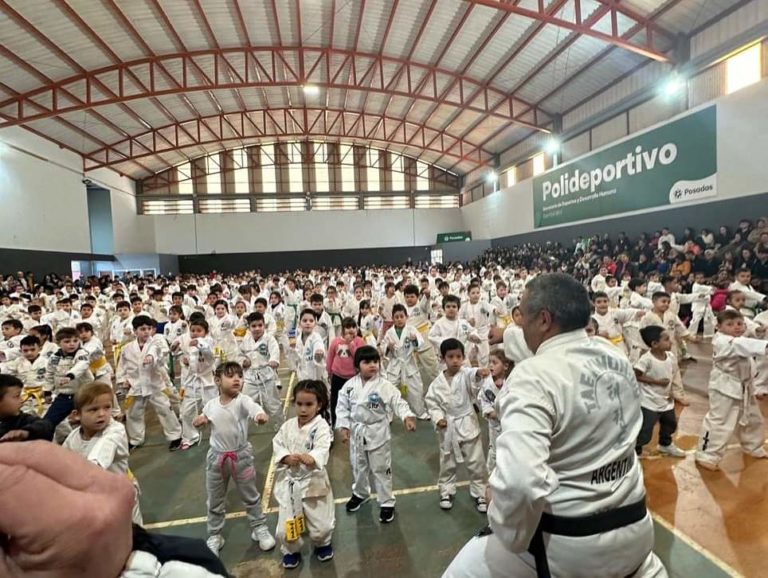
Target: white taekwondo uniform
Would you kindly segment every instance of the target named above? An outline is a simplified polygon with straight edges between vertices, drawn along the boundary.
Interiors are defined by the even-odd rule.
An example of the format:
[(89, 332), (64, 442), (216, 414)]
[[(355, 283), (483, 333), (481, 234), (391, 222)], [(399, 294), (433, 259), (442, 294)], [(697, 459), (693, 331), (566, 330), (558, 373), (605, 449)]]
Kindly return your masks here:
[(350, 458), (353, 476), (352, 493), (359, 498), (366, 499), (370, 496), (370, 480), (372, 477), (380, 507), (395, 507), (395, 498), (392, 491), (392, 472), (390, 440), (391, 436), (390, 423), (395, 415), (402, 421), (409, 417), (415, 417), (397, 388), (390, 382), (378, 375), (364, 383), (359, 375), (346, 382), (339, 393), (336, 411), (336, 429), (346, 429), (350, 431)]
[[(601, 338), (588, 338), (584, 330), (575, 330), (545, 340), (534, 356), (517, 366), (508, 379), (501, 403), (502, 432), (497, 441), (497, 465), (490, 479), (492, 498), (488, 511), (491, 533), (471, 539), (445, 572), (446, 577), (516, 578), (537, 576), (533, 561), (526, 551), (531, 545), (538, 552), (540, 576), (579, 578), (667, 577), (666, 571), (651, 550), (654, 543), (652, 519), (645, 509), (642, 471), (635, 455), (635, 441), (641, 426), (640, 390), (629, 361), (621, 352)], [(543, 560), (549, 565), (545, 574)]]

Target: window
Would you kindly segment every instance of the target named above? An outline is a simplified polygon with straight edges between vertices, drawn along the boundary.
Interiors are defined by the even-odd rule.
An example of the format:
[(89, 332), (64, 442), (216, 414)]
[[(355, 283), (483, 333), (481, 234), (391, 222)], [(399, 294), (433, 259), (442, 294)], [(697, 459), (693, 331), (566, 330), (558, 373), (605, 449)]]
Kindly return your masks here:
[(187, 162), (180, 165), (176, 168), (179, 194), (191, 195), (194, 194), (194, 189), (193, 185), (191, 163)]
[(274, 198), (258, 199), (256, 203), (256, 207), (257, 211), (266, 212), (299, 211), (304, 211), (306, 208), (306, 204), (305, 199), (293, 197), (294, 198), (288, 198), (272, 197)]
[(390, 152), (391, 173), (392, 191), (405, 191), (404, 158), (401, 156)]
[(514, 186), (517, 182), (517, 174), (516, 167), (512, 167), (512, 168), (505, 172), (506, 181), (503, 186), (509, 187)]
[(416, 188), (420, 191), (425, 190), (429, 190), (429, 165), (423, 162), (419, 161), (416, 163), (417, 169), (417, 184)]
[(249, 176), (248, 161), (249, 157), (245, 149), (237, 149), (232, 152), (233, 163), (234, 167), (233, 173), (234, 181), (234, 192), (237, 194), (249, 194), (251, 189)]
[(417, 195), (415, 198), (415, 208), (459, 208), (459, 195)]
[(313, 146), (315, 177), (315, 190), (318, 192), (329, 192), (330, 188), (328, 149), (327, 145), (324, 143), (314, 143)]
[(345, 145), (343, 144), (339, 146), (341, 168), (342, 190), (344, 192), (353, 192), (357, 190), (355, 180), (355, 173), (353, 147), (350, 145)]
[(431, 264), (434, 265), (443, 263), (443, 249), (432, 249), (431, 252)]
[(145, 215), (163, 215), (186, 214), (193, 214), (194, 208), (192, 200), (144, 200), (141, 204), (141, 213)]
[(367, 168), (366, 172), (367, 182), (367, 191), (380, 191), (380, 175), (379, 150), (370, 148), (366, 150), (367, 158)]
[(260, 146), (260, 158), (262, 182), (262, 192), (267, 193), (277, 193), (277, 183), (274, 156), (274, 144), (269, 144)]
[(201, 197), (199, 201), (199, 207), (200, 213), (235, 213), (250, 212), (251, 208), (249, 199), (236, 199), (214, 200)]
[(302, 193), (305, 189), (303, 179), (303, 167), (301, 149), (303, 144), (299, 143), (289, 143), (287, 146), (289, 184), (289, 192), (294, 193)]
[(757, 82), (761, 79), (761, 44), (758, 43), (732, 56), (726, 60), (726, 94), (732, 93)]
[(409, 197), (405, 196), (373, 196), (364, 198), (364, 207), (366, 210), (371, 209), (405, 209), (410, 208), (410, 204)]
[(544, 153), (540, 153), (534, 156), (532, 160), (533, 164), (533, 175), (535, 176), (545, 172), (546, 168), (545, 167), (545, 158)]
[(206, 157), (206, 178), (207, 194), (222, 194), (221, 165), (220, 156), (218, 153)]
[(321, 211), (326, 210), (354, 210), (358, 209), (358, 200), (356, 196), (340, 196), (336, 197), (315, 197), (312, 201), (312, 209)]

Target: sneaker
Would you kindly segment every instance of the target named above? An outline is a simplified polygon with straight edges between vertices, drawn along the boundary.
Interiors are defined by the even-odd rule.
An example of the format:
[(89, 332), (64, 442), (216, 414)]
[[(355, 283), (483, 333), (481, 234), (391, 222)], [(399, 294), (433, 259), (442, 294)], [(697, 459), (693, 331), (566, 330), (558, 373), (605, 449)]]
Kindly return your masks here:
[(296, 568), (300, 565), (301, 561), (301, 553), (288, 553), (283, 555), (282, 562), (282, 566), (287, 569), (292, 569)]
[(487, 513), (487, 504), (486, 500), (482, 497), (479, 497), (475, 499), (476, 507), (477, 511), (481, 513)]
[(220, 535), (210, 535), (206, 542), (207, 547), (218, 557), (219, 553), (225, 542), (224, 538)]
[(334, 556), (334, 552), (331, 544), (327, 544), (329, 545), (319, 547), (315, 549), (315, 553), (317, 558), (320, 562), (326, 562), (331, 560)]
[(744, 451), (745, 454), (757, 459), (764, 459), (768, 458), (768, 453), (765, 449), (761, 447), (756, 450), (752, 451)]
[(268, 551), (273, 549), (276, 544), (275, 540), (265, 525), (254, 528), (252, 532), (251, 537), (253, 541), (258, 542), (259, 546), (262, 551)]
[(711, 471), (719, 471), (719, 466), (715, 463), (705, 460), (700, 459), (696, 459), (695, 462), (698, 467)]
[(679, 458), (686, 458), (686, 453), (681, 449), (672, 443), (672, 444), (666, 446), (660, 445), (658, 447), (658, 451), (662, 454), (670, 457)]
[(170, 442), (169, 447), (169, 451), (174, 452), (180, 450), (182, 445), (182, 440), (183, 439), (179, 438)]
[(347, 512), (353, 513), (358, 511), (363, 504), (368, 501), (368, 499), (360, 498), (353, 494), (346, 504), (346, 508)]
[(431, 418), (428, 413), (425, 412), (424, 414), (417, 416), (417, 419), (423, 421), (431, 421)]
[(448, 495), (444, 495), (440, 497), (439, 505), (442, 510), (448, 510), (452, 509), (453, 505), (453, 496)]
[(380, 510), (380, 515), (379, 519), (381, 523), (390, 523), (394, 520), (395, 516), (395, 507), (382, 507)]

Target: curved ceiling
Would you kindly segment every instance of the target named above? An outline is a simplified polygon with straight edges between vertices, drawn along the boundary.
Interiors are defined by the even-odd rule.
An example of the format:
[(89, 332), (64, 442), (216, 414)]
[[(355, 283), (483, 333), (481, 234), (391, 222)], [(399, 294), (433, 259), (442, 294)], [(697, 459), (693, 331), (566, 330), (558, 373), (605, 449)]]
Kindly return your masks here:
[(0, 1), (0, 128), (20, 125), (83, 155), (85, 171), (105, 166), (139, 179), (194, 157), (228, 147), (264, 141), (308, 139), (367, 143), (402, 152), (461, 174), (493, 161), (495, 155), (532, 133), (551, 130), (553, 120), (651, 59), (671, 63), (678, 39), (731, 6), (731, 0), (403, 0), (91, 0)]

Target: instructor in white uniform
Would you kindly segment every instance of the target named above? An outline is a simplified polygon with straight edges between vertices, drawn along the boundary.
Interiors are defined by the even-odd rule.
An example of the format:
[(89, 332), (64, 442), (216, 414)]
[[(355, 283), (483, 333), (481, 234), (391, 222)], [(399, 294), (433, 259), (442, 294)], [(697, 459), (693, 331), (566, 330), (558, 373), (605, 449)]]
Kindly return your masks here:
[(443, 575), (448, 578), (513, 578), (523, 577), (584, 578), (667, 577), (666, 570), (653, 553), (653, 522), (646, 508), (642, 471), (633, 449), (641, 426), (640, 391), (627, 357), (604, 339), (588, 337), (584, 329), (591, 313), (587, 291), (573, 277), (563, 274), (546, 274), (528, 283), (521, 302), (525, 342), (534, 356), (520, 363), (509, 377), (500, 410), (502, 432), (497, 443), (497, 465), (490, 479), (492, 499), (488, 509), (489, 527), (465, 546)]

